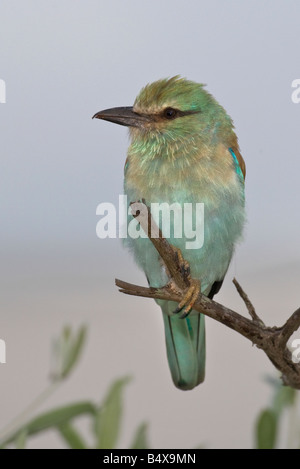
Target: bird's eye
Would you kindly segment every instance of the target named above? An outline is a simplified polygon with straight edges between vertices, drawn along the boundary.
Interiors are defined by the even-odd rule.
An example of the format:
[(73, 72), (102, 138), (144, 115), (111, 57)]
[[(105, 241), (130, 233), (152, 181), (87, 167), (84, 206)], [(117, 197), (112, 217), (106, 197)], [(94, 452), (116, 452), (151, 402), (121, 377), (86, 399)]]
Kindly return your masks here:
[(164, 110), (163, 114), (165, 118), (170, 120), (176, 118), (177, 116), (177, 110), (170, 107), (169, 107)]

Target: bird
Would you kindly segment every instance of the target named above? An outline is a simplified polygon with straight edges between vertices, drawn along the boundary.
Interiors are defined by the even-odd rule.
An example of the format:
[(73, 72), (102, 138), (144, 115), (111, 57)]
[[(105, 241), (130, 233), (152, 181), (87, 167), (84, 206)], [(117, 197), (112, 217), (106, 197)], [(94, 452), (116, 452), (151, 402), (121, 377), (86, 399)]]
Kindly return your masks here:
[[(198, 203), (204, 204), (203, 245), (197, 249), (187, 249), (185, 236), (174, 237), (175, 217), (170, 222), (172, 228), (169, 241), (189, 264), (191, 276), (195, 280), (191, 289), (180, 304), (165, 300), (156, 300), (162, 311), (167, 357), (173, 383), (179, 390), (191, 390), (204, 381), (206, 354), (204, 314), (189, 314), (199, 291), (211, 300), (221, 287), (237, 244), (242, 239), (245, 222), (245, 163), (241, 154), (232, 119), (202, 83), (195, 82), (177, 75), (148, 83), (138, 94), (132, 106), (106, 109), (96, 113), (93, 117), (129, 127), (130, 141), (124, 171), (124, 192), (128, 198), (128, 203), (144, 200), (147, 204), (158, 203), (179, 204), (183, 209), (185, 204), (192, 204), (192, 215), (196, 215), (194, 205)], [(128, 237), (124, 243), (132, 252), (138, 266), (144, 271), (150, 287), (162, 287), (172, 280), (158, 253), (147, 236), (134, 239)]]

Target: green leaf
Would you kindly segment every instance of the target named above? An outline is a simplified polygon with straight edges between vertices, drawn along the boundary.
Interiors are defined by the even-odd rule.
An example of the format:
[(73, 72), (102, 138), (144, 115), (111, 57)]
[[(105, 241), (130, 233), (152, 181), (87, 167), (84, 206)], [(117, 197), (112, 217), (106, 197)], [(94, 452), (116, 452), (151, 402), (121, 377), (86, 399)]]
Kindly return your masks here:
[(73, 334), (71, 329), (69, 326), (65, 326), (62, 331), (59, 337), (54, 342), (52, 355), (53, 357), (54, 369), (52, 373), (51, 373), (53, 381), (58, 381), (63, 379), (67, 377), (71, 372), (78, 361), (82, 351), (85, 342), (87, 330), (85, 326), (81, 326), (77, 334)]
[(109, 390), (98, 412), (95, 423), (95, 432), (97, 440), (96, 447), (100, 449), (111, 449), (115, 448), (119, 436), (122, 413), (122, 394), (124, 386), (130, 381), (130, 377), (126, 377), (115, 381)]
[(142, 423), (137, 429), (133, 439), (133, 441), (130, 447), (130, 449), (149, 449), (148, 439), (147, 434), (147, 427), (148, 427), (147, 423)]
[(63, 330), (62, 334), (64, 342), (68, 342), (71, 338), (72, 330), (70, 326), (68, 325), (64, 327)]
[(58, 430), (65, 441), (71, 449), (87, 449), (87, 446), (84, 441), (82, 437), (74, 426), (68, 422), (58, 426), (57, 429)]
[(28, 433), (26, 429), (22, 429), (24, 430), (21, 430), (15, 440), (16, 449), (25, 449), (27, 440)]
[(271, 409), (267, 409), (262, 411), (258, 419), (256, 426), (256, 445), (257, 449), (274, 449), (275, 447), (277, 436), (277, 421), (276, 414)]
[(70, 373), (77, 362), (79, 358), (83, 348), (85, 342), (87, 330), (85, 326), (81, 326), (75, 339), (72, 339), (69, 332), (65, 329), (65, 338), (67, 342), (70, 341), (70, 345), (67, 349), (67, 352), (64, 361), (64, 365), (62, 371), (62, 378), (66, 378)]
[(281, 384), (275, 395), (273, 403), (273, 408), (278, 418), (280, 416), (285, 408), (293, 405), (295, 401), (297, 393), (296, 389), (291, 388), (287, 386), (283, 386)]
[(36, 418), (31, 421), (1, 443), (2, 446), (6, 444), (15, 440), (19, 436), (20, 432), (25, 430), (28, 436), (33, 435), (50, 428), (59, 426), (59, 425), (67, 422), (70, 420), (83, 414), (90, 414), (95, 415), (96, 411), (95, 407), (92, 403), (88, 402), (78, 402), (80, 403), (73, 404), (55, 409), (43, 414)]

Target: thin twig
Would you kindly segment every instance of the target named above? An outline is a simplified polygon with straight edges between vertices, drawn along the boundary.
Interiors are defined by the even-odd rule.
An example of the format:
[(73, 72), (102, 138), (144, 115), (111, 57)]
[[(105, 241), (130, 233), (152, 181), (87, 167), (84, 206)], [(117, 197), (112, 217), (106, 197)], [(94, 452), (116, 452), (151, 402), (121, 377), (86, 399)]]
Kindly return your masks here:
[(249, 313), (253, 320), (254, 321), (263, 325), (264, 325), (263, 321), (261, 320), (257, 314), (253, 305), (248, 296), (243, 289), (235, 277), (232, 281), (236, 288), (239, 294), (243, 300), (246, 306)]

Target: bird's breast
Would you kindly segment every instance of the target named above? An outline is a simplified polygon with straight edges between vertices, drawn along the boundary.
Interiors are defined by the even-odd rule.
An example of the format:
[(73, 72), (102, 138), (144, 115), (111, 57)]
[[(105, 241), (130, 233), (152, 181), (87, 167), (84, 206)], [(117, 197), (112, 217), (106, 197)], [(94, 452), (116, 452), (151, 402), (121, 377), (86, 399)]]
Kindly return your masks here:
[(136, 153), (128, 155), (125, 177), (125, 192), (136, 200), (144, 199), (148, 202), (200, 202), (218, 205), (221, 200), (234, 193), (241, 194), (244, 189), (239, 177), (236, 173), (234, 162), (230, 153), (224, 145), (218, 145), (217, 147), (209, 149), (206, 152), (169, 160), (168, 158), (141, 158)]

